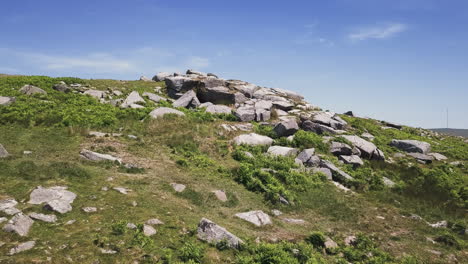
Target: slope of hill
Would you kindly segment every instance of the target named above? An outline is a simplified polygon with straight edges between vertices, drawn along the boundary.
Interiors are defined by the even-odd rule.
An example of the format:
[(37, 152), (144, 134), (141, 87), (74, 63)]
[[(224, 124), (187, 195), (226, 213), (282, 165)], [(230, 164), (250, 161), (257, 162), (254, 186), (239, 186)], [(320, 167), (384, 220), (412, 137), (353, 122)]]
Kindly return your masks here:
[(459, 129), (441, 128), (436, 128), (432, 129), (428, 129), (430, 130), (439, 133), (441, 133), (454, 136), (459, 136), (463, 137), (468, 138), (468, 129)]
[(158, 74), (152, 81), (146, 78), (136, 81), (92, 80), (35, 76), (7, 76), (0, 79), (0, 263), (354, 263), (468, 263), (467, 239), (468, 177), (468, 144), (458, 137), (440, 137), (431, 131), (408, 127), (392, 128), (376, 120), (324, 112), (304, 101), (303, 97), (290, 91), (261, 87), (242, 81), (221, 79), (211, 74), (189, 71), (186, 75)]

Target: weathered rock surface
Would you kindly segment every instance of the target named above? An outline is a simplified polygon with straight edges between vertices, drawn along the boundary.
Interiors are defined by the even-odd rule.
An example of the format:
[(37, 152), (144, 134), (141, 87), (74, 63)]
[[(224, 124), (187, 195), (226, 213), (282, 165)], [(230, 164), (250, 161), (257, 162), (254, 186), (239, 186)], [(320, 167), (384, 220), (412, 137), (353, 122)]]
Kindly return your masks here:
[(5, 106), (9, 105), (14, 102), (16, 101), (15, 97), (12, 97), (0, 96), (0, 106)]
[(441, 154), (437, 153), (429, 153), (428, 155), (432, 156), (432, 158), (433, 156), (435, 160), (439, 161), (446, 160), (447, 158), (447, 157)]
[(298, 149), (294, 148), (287, 147), (281, 146), (272, 146), (268, 149), (267, 153), (274, 156), (296, 156), (298, 152)]
[(5, 158), (9, 156), (9, 154), (2, 144), (0, 144), (0, 158)]
[(391, 188), (395, 186), (397, 184), (388, 178), (386, 177), (381, 178), (383, 179), (383, 184), (388, 187)]
[(198, 226), (197, 236), (200, 240), (215, 244), (221, 242), (226, 242), (229, 247), (233, 248), (237, 248), (244, 243), (241, 239), (231, 233), (224, 228), (205, 218), (202, 218)]
[(68, 86), (65, 82), (61, 82), (59, 83), (54, 85), (52, 88), (57, 91), (66, 93), (71, 92), (72, 88)]
[(105, 95), (106, 95), (104, 91), (90, 89), (90, 90), (85, 91), (83, 94), (85, 95), (89, 95), (97, 99), (101, 99), (105, 97)]
[(2, 212), (8, 215), (14, 215), (21, 212), (20, 210), (15, 207), (18, 203), (15, 199), (9, 198), (1, 200), (0, 201), (0, 212)]
[(29, 217), (33, 218), (31, 219), (39, 220), (44, 222), (53, 223), (57, 221), (57, 219), (56, 215), (48, 215), (40, 213), (29, 213)]
[(341, 182), (345, 182), (353, 179), (354, 178), (337, 167), (331, 162), (326, 160), (322, 160), (321, 163), (321, 167), (323, 167), (328, 169), (332, 171), (333, 179), (334, 180)]
[(143, 227), (143, 231), (144, 235), (150, 237), (148, 236), (152, 236), (156, 234), (157, 232), (155, 228), (150, 225), (144, 224)]
[(159, 73), (157, 73), (152, 79), (152, 80), (157, 82), (166, 81), (164, 80), (168, 77), (173, 77), (174, 75), (173, 73), (161, 72)]
[(211, 105), (206, 108), (206, 112), (214, 114), (231, 114), (232, 110), (230, 107), (223, 105)]
[(332, 128), (325, 125), (313, 122), (309, 120), (307, 120), (302, 123), (302, 128), (306, 131), (313, 132), (317, 134), (323, 134), (325, 133), (332, 134), (332, 135), (345, 133), (345, 131), (341, 130), (336, 130)]
[(363, 139), (358, 136), (348, 135), (342, 135), (341, 137), (345, 138), (346, 139), (351, 142), (352, 145), (356, 147), (360, 150), (362, 154), (361, 156), (368, 159), (373, 159), (380, 160), (384, 159), (383, 152), (377, 149), (377, 147), (372, 143)]
[(127, 97), (124, 101), (120, 106), (122, 108), (128, 108), (132, 106), (130, 105), (134, 105), (138, 103), (145, 103), (144, 99), (141, 97), (137, 91), (132, 91)]
[(273, 143), (273, 139), (269, 137), (260, 135), (255, 133), (249, 133), (251, 134), (246, 134), (240, 135), (234, 138), (234, 143), (237, 145), (244, 145), (242, 144), (249, 145), (253, 145), (251, 146), (258, 145), (270, 145)]
[(179, 193), (184, 191), (186, 188), (186, 186), (182, 184), (175, 183), (171, 183), (172, 188), (173, 186), (174, 191), (179, 192)]
[(30, 217), (21, 213), (20, 213), (18, 214), (17, 214), (11, 219), (8, 222), (3, 228), (4, 231), (9, 232), (14, 232), (18, 234), (20, 236), (27, 236), (27, 233), (28, 235), (30, 229), (34, 222)]
[(364, 163), (359, 156), (355, 155), (345, 156), (347, 155), (340, 155), (339, 158), (339, 160), (343, 161), (346, 164), (350, 164), (354, 166), (360, 166), (364, 165)]
[(148, 92), (144, 92), (146, 93), (143, 93), (143, 97), (144, 96), (148, 97), (148, 99), (156, 103), (160, 102), (161, 101), (166, 101), (166, 98), (160, 96), (153, 93)]
[(11, 249), (10, 248), (9, 255), (13, 255), (21, 252), (29, 250), (33, 248), (34, 248), (36, 242), (34, 241), (26, 241), (28, 242), (24, 242)]
[(32, 85), (25, 85), (18, 91), (26, 95), (41, 94), (47, 94), (47, 92), (40, 88)]
[[(236, 94), (227, 87), (223, 86), (210, 86), (213, 84), (207, 84), (205, 81), (205, 88), (200, 90), (198, 94), (201, 101), (206, 102), (211, 102), (215, 104), (217, 104), (232, 105), (236, 103)], [(216, 79), (217, 83), (220, 80)]]
[(215, 190), (214, 192), (213, 190), (213, 194), (217, 197), (216, 198), (219, 200), (223, 202), (226, 202), (228, 200), (225, 191), (221, 190)]
[(292, 119), (288, 119), (290, 120), (283, 121), (275, 125), (274, 129), (273, 129), (276, 134), (280, 137), (289, 136), (295, 134), (299, 129), (299, 127), (296, 121)]
[(429, 155), (424, 154), (416, 152), (417, 153), (408, 153), (408, 155), (423, 163), (432, 163), (432, 162), (434, 159), (434, 157)]
[(148, 220), (144, 223), (147, 225), (163, 225), (164, 223), (158, 219), (154, 218)]
[(328, 180), (332, 180), (333, 178), (331, 170), (327, 168), (314, 168), (311, 170), (315, 173), (321, 173), (325, 175)]
[(239, 107), (235, 112), (235, 116), (242, 122), (249, 122), (255, 120), (256, 114), (255, 108), (251, 106), (242, 106), (244, 107)]
[(139, 80), (141, 81), (150, 82), (153, 80), (145, 76), (141, 76)]
[(331, 143), (330, 148), (330, 152), (334, 155), (351, 155), (353, 154), (353, 150), (352, 147), (344, 143), (334, 141), (334, 142)]
[(76, 198), (76, 194), (67, 190), (67, 187), (55, 186), (56, 187), (44, 188), (40, 186), (33, 190), (30, 195), (30, 199), (28, 203), (33, 204), (40, 204), (45, 203), (47, 208), (63, 214), (72, 210), (71, 204), (74, 200)]
[(395, 147), (401, 150), (406, 152), (410, 152), (414, 153), (415, 152), (425, 154), (429, 152), (431, 148), (431, 146), (429, 143), (416, 140), (399, 140), (393, 139), (390, 144), (390, 145)]
[(161, 107), (153, 110), (149, 115), (153, 118), (158, 118), (168, 114), (174, 114), (180, 116), (184, 116), (186, 115), (182, 112), (178, 110), (166, 107)]
[(175, 101), (173, 102), (172, 106), (175, 107), (181, 107), (188, 108), (190, 107), (195, 108), (199, 106), (200, 104), (200, 102), (196, 94), (193, 90), (190, 90), (185, 93)]
[(239, 213), (235, 215), (235, 216), (251, 223), (257, 226), (260, 226), (272, 224), (272, 222), (270, 218), (267, 214), (260, 210), (256, 210), (258, 211), (252, 211), (243, 213)]
[(84, 149), (80, 151), (80, 156), (86, 159), (93, 161), (109, 161), (121, 163), (122, 161), (121, 159), (108, 154), (102, 154)]

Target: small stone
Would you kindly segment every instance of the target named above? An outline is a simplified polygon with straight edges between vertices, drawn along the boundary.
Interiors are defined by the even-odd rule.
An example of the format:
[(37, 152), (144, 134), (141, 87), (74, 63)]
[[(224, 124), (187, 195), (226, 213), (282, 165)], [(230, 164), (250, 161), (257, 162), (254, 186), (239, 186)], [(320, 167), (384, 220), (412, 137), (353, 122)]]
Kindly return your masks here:
[(273, 208), (272, 213), (274, 216), (278, 216), (282, 215), (282, 212), (276, 209), (274, 209)]
[(156, 228), (155, 230), (152, 226), (148, 225), (145, 224), (143, 227), (143, 231), (144, 235), (150, 237), (148, 236), (152, 236), (156, 234), (157, 233)]
[(87, 213), (90, 213), (97, 212), (97, 208), (95, 207), (83, 207), (82, 210)]
[(181, 193), (179, 192), (183, 192), (186, 188), (186, 186), (182, 184), (175, 183), (171, 183), (171, 185), (175, 191)]
[(34, 222), (30, 217), (21, 213), (17, 214), (11, 219), (8, 222), (3, 228), (4, 231), (9, 232), (14, 232), (18, 234), (20, 236), (26, 236), (28, 233), (31, 227)]
[(135, 201), (132, 201), (132, 206), (135, 207), (139, 204)]
[(332, 249), (338, 248), (338, 244), (329, 237), (326, 237), (325, 241), (324, 245), (325, 243), (325, 248), (329, 250)]
[(0, 212), (2, 212), (8, 215), (14, 215), (21, 212), (20, 210), (15, 207), (18, 203), (15, 199), (9, 198), (8, 199), (0, 200)]
[(344, 240), (345, 245), (349, 246), (354, 244), (356, 242), (357, 238), (356, 236), (352, 235), (351, 236), (347, 236)]
[(77, 220), (73, 219), (68, 221), (64, 224), (66, 225), (70, 225), (76, 222), (76, 221)]
[(103, 249), (101, 248), (100, 250), (102, 254), (116, 254), (117, 252), (118, 251), (107, 249)]
[(102, 187), (101, 190), (103, 191), (107, 191), (110, 189), (107, 187)]
[(304, 224), (307, 222), (301, 219), (286, 218), (282, 218), (282, 222), (283, 221), (287, 223), (294, 224)]
[(428, 225), (434, 228), (446, 228), (448, 226), (448, 222), (444, 220), (445, 221), (440, 221), (433, 224), (430, 224)]
[(243, 213), (239, 213), (235, 215), (235, 216), (247, 221), (257, 226), (260, 226), (272, 224), (272, 222), (269, 216), (262, 211), (258, 210), (256, 211), (252, 211)]
[(35, 241), (30, 241), (22, 243), (15, 247), (10, 250), (9, 255), (13, 255), (18, 253), (32, 249), (35, 245)]
[(213, 191), (213, 192), (217, 199), (223, 202), (226, 202), (228, 200), (226, 194), (223, 190), (217, 190)]
[(30, 213), (29, 216), (33, 219), (42, 221), (50, 223), (54, 223), (58, 220), (57, 219), (56, 215), (49, 215), (38, 213)]
[(0, 158), (5, 158), (9, 156), (9, 154), (5, 148), (4, 148), (2, 144), (0, 144)]
[(145, 224), (150, 225), (163, 225), (164, 223), (158, 219), (154, 218), (150, 219), (145, 222)]
[(33, 153), (32, 151), (23, 151), (24, 156), (25, 155), (29, 155)]
[(129, 191), (132, 191), (124, 187), (114, 187), (113, 190), (115, 190), (122, 194), (126, 194), (124, 195), (128, 194)]
[(133, 223), (127, 223), (126, 227), (130, 229), (137, 229), (137, 226)]

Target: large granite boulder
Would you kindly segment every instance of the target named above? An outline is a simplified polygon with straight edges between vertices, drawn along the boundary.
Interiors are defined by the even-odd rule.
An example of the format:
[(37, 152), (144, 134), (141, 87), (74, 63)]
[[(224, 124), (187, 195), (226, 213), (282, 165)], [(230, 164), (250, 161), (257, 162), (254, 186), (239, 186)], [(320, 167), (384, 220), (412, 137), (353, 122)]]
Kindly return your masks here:
[(334, 155), (352, 155), (353, 153), (353, 148), (350, 146), (344, 143), (338, 142), (333, 141), (330, 146), (330, 152)]
[(345, 131), (341, 130), (336, 130), (332, 128), (325, 125), (313, 122), (309, 120), (307, 120), (303, 122), (302, 125), (303, 130), (310, 132), (313, 132), (320, 135), (326, 133), (330, 134), (332, 135), (345, 133)]
[(127, 97), (124, 101), (120, 106), (122, 108), (128, 108), (138, 103), (145, 103), (145, 100), (141, 97), (137, 91), (132, 91)]
[(255, 120), (256, 115), (255, 108), (251, 106), (242, 106), (244, 107), (239, 107), (234, 113), (237, 118), (242, 122), (249, 122)]
[(272, 224), (272, 222), (268, 214), (267, 214), (260, 210), (256, 210), (258, 211), (252, 211), (241, 213), (235, 214), (235, 216), (251, 223), (255, 225), (256, 226), (261, 226), (268, 225)]
[(29, 204), (39, 204), (46, 203), (46, 208), (63, 214), (72, 210), (71, 204), (76, 199), (76, 194), (72, 192), (67, 190), (67, 187), (57, 186), (48, 188), (44, 188), (40, 186), (31, 192), (30, 197)]
[(299, 127), (297, 123), (294, 119), (288, 119), (290, 120), (283, 121), (275, 125), (274, 130), (273, 128), (274, 131), (279, 137), (290, 136), (296, 133), (299, 129)]
[(287, 147), (281, 146), (272, 146), (268, 149), (267, 153), (274, 156), (296, 156), (298, 152), (298, 149), (294, 148)]
[(243, 134), (236, 137), (233, 140), (236, 145), (249, 145), (253, 146), (258, 145), (270, 145), (273, 143), (273, 139), (269, 137), (261, 135), (255, 133), (252, 133), (248, 134)]
[(223, 105), (210, 105), (206, 108), (206, 112), (214, 114), (230, 114), (232, 113), (232, 109), (230, 107)]
[(177, 98), (182, 94), (190, 90), (196, 90), (200, 85), (200, 81), (188, 77), (182, 76), (176, 76), (172, 77), (165, 77), (164, 81), (166, 85), (169, 96), (173, 98)]
[(54, 85), (52, 88), (57, 91), (67, 93), (72, 91), (72, 88), (68, 86), (65, 82), (63, 82), (63, 81), (59, 83)]
[(164, 80), (168, 77), (173, 77), (174, 75), (173, 73), (161, 72), (159, 73), (158, 73), (151, 79), (154, 81), (159, 82), (166, 81)]
[(415, 153), (408, 153), (408, 155), (414, 158), (420, 162), (423, 163), (427, 164), (428, 163), (432, 163), (432, 162), (435, 158), (432, 156), (417, 152), (413, 152)]
[(200, 240), (215, 244), (222, 242), (226, 243), (229, 247), (233, 248), (237, 248), (244, 243), (241, 239), (231, 233), (224, 228), (205, 218), (202, 218), (198, 226), (197, 232), (197, 236)]
[(175, 101), (173, 102), (172, 106), (175, 107), (182, 107), (186, 108), (191, 107), (195, 108), (199, 106), (200, 104), (200, 102), (197, 97), (195, 92), (192, 89), (184, 94), (179, 98)]
[(201, 101), (204, 102), (211, 102), (214, 104), (235, 105), (236, 101), (236, 96), (234, 92), (227, 87), (223, 86), (217, 86), (213, 87), (206, 87), (199, 89), (198, 95)]
[(40, 88), (32, 85), (25, 85), (18, 91), (26, 95), (41, 94), (47, 94), (47, 92)]
[(383, 152), (377, 149), (377, 147), (372, 143), (363, 139), (358, 136), (352, 135), (344, 135), (340, 136), (351, 142), (352, 145), (356, 147), (361, 151), (361, 156), (368, 159), (373, 159), (380, 160), (384, 159)]
[(406, 152), (415, 152), (425, 154), (429, 152), (430, 152), (431, 146), (429, 143), (421, 141), (415, 140), (399, 140), (393, 139), (390, 144), (390, 145), (399, 149)]
[(0, 106), (5, 106), (9, 105), (14, 102), (16, 101), (15, 97), (12, 97), (0, 96)]
[(340, 155), (339, 158), (339, 160), (343, 161), (346, 164), (350, 164), (354, 166), (355, 167), (364, 165), (364, 163), (359, 156), (355, 155)]
[(311, 121), (317, 123), (330, 127), (337, 130), (341, 130), (345, 128), (347, 126), (347, 122), (342, 119), (334, 113), (328, 112), (320, 112), (314, 115), (313, 114)]
[(155, 108), (151, 113), (150, 111), (149, 116), (152, 118), (158, 118), (168, 114), (172, 114), (180, 116), (184, 116), (186, 115), (182, 112), (178, 110), (166, 107)]

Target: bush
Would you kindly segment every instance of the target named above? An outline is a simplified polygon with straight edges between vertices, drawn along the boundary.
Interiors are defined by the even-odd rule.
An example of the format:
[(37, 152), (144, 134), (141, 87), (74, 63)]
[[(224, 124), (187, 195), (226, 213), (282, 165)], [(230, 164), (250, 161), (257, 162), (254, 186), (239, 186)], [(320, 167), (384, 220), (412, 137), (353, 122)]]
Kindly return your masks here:
[(194, 263), (201, 263), (204, 255), (204, 251), (203, 247), (197, 245), (191, 242), (186, 242), (179, 250), (179, 258), (183, 261), (188, 262), (186, 261), (191, 261)]
[(311, 246), (303, 243), (295, 243), (283, 242), (277, 244), (263, 243), (250, 247), (246, 254), (239, 254), (236, 259), (236, 264), (303, 264), (326, 263), (324, 259), (319, 254), (315, 252)]
[(317, 134), (311, 132), (307, 132), (302, 130), (299, 130), (294, 136), (293, 142), (293, 146), (303, 149), (314, 148), (319, 152), (324, 153), (328, 153), (329, 149), (328, 145), (324, 143), (322, 137)]
[(305, 240), (316, 248), (324, 248), (325, 246), (325, 240), (326, 242), (325, 236), (323, 233), (319, 232), (314, 232), (305, 239)]

